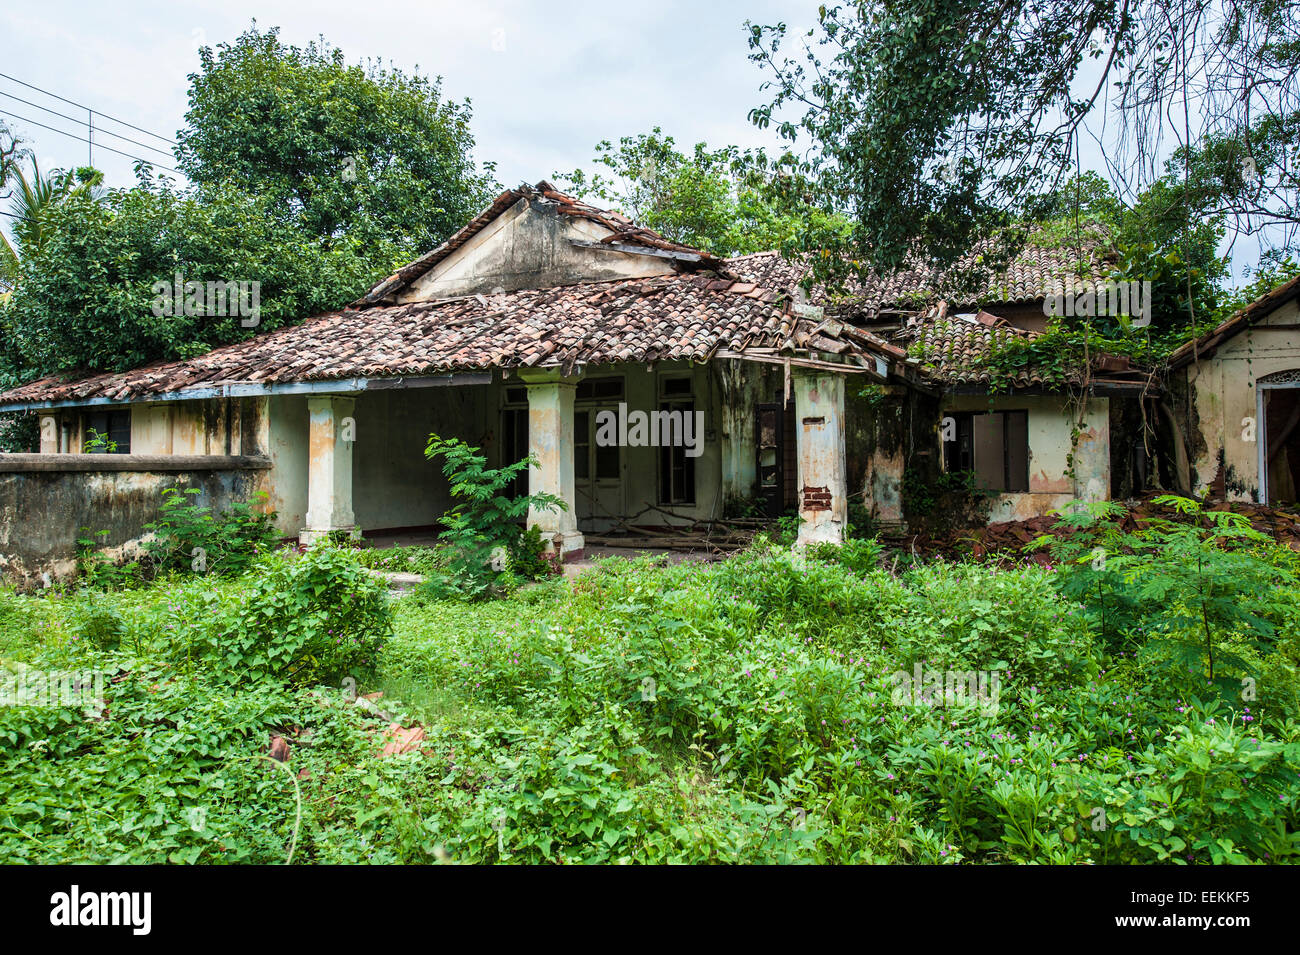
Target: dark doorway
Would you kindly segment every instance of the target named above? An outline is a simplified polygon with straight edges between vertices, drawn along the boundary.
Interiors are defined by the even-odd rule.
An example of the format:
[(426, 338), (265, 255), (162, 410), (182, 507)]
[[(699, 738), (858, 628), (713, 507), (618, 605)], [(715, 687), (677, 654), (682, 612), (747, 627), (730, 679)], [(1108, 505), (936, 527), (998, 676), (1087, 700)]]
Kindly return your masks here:
[[(501, 467), (523, 460), (530, 453), (529, 442), (527, 392), (523, 386), (505, 389), (505, 406), (502, 411), (502, 454)], [(515, 477), (507, 489), (507, 496), (513, 499), (529, 494), (529, 471), (524, 469)]]
[(1265, 414), (1264, 438), (1266, 442), (1267, 504), (1295, 503), (1300, 497), (1300, 388), (1270, 388), (1263, 391)]
[(797, 466), (797, 450), (794, 432), (794, 408), (792, 403), (787, 407), (777, 403), (758, 404), (756, 415), (757, 496), (761, 501), (765, 517), (776, 518), (796, 506), (797, 490), (795, 486)]

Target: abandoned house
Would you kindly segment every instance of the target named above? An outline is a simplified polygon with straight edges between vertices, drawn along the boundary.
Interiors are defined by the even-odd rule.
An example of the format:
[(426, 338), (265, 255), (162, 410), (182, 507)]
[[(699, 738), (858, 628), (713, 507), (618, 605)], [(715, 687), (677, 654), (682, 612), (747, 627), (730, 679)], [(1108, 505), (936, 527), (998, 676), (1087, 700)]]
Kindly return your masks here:
[(1187, 448), (1184, 483), (1198, 494), (1273, 505), (1300, 501), (1300, 357), (1300, 280), (1299, 276), (1283, 284), (1231, 316), (1218, 327), (1179, 348), (1171, 358), (1172, 412)]
[[(930, 481), (941, 470), (971, 470), (993, 496), (989, 520), (1041, 514), (1075, 497), (1109, 497), (1114, 473), (1131, 471), (1131, 448), (1111, 448), (1112, 418), (1121, 403), (1141, 401), (1142, 382), (1117, 373), (1089, 380), (1081, 409), (1027, 368), (1008, 393), (992, 394), (977, 360), (1005, 338), (1042, 332), (1045, 296), (1084, 289), (1107, 273), (1100, 256), (1081, 278), (1077, 250), (1032, 247), (968, 298), (916, 304), (936, 277), (912, 272), (861, 284), (846, 301), (799, 292), (800, 268), (771, 252), (720, 261), (540, 184), (508, 190), (444, 244), (396, 272), (349, 307), (189, 359), (67, 380), (49, 377), (0, 394), (0, 411), (38, 411), (41, 453), (0, 455), (0, 550), (15, 573), (70, 559), (79, 528), (104, 529), (110, 546), (138, 540), (165, 486), (197, 487), (213, 506), (263, 491), (286, 538), (435, 526), (452, 501), (439, 468), (422, 454), (430, 434), (463, 438), (499, 465), (534, 455), (527, 488), (559, 495), (568, 508), (529, 516), (566, 558), (582, 553), (585, 540), (650, 527), (797, 510), (802, 541), (839, 540), (851, 515), (896, 530), (906, 522), (905, 473)], [(111, 453), (81, 454), (91, 429), (112, 439)]]

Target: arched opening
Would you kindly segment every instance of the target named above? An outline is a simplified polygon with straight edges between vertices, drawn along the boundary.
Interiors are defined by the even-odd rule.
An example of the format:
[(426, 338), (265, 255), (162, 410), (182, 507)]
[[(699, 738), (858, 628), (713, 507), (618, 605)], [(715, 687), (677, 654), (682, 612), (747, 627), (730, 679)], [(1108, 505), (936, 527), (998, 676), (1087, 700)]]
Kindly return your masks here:
[(1257, 382), (1260, 427), (1262, 432), (1258, 437), (1260, 465), (1260, 500), (1271, 505), (1297, 502), (1300, 498), (1300, 369), (1269, 374)]

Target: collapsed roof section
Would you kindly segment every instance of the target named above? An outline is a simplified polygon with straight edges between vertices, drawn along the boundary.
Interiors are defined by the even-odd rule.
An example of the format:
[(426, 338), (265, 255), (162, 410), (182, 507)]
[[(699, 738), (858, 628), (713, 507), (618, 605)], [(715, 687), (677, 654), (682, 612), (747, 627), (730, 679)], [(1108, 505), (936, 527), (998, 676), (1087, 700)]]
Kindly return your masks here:
[[(920, 315), (941, 301), (966, 312), (999, 305), (1032, 305), (1052, 296), (1092, 292), (1109, 282), (1116, 260), (1109, 233), (1100, 225), (1088, 224), (1067, 241), (1039, 232), (1031, 234), (1027, 243), (1003, 270), (990, 270), (985, 265), (997, 251), (994, 240), (982, 240), (945, 271), (931, 264), (918, 262), (887, 275), (872, 272), (865, 277), (850, 277), (838, 293), (817, 285), (806, 293), (808, 301), (823, 306), (838, 319), (864, 325), (896, 313)], [(787, 260), (777, 252), (762, 252), (727, 259), (727, 268), (766, 287), (794, 289), (809, 276), (807, 262)]]

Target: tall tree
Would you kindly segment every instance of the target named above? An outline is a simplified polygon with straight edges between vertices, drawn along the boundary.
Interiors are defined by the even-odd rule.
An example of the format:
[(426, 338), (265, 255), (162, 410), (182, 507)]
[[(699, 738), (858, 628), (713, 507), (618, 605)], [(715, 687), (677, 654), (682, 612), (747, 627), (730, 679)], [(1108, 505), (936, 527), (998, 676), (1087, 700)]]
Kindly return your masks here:
[[(723, 257), (779, 248), (801, 228), (803, 212), (818, 217), (817, 209), (791, 203), (770, 176), (764, 175), (753, 160), (734, 146), (711, 149), (704, 143), (697, 143), (689, 154), (679, 150), (673, 138), (656, 126), (651, 133), (621, 138), (617, 146), (606, 140), (595, 146), (594, 173), (580, 170), (556, 175), (564, 187), (591, 201), (614, 206), (636, 222), (673, 240)], [(817, 222), (828, 228), (844, 228), (843, 223), (832, 224), (820, 217)]]
[(200, 50), (201, 70), (191, 75), (187, 127), (179, 133), (178, 166), (199, 187), (223, 184), (271, 199), (276, 214), (305, 233), (327, 240), (341, 238), (397, 249), (389, 254), (399, 258), (431, 249), (470, 219), (492, 193), (491, 164), (483, 174), (473, 164), (469, 105), (442, 100), (439, 80), (372, 65), (347, 65), (342, 51), (321, 41), (302, 48), (281, 44), (276, 28), (262, 33), (254, 27), (229, 44)]
[[(154, 360), (186, 357), (352, 302), (380, 277), (443, 240), (479, 209), (490, 191), (491, 173), (477, 171), (470, 157), (469, 106), (442, 102), (437, 82), (395, 71), (346, 65), (339, 50), (316, 44), (303, 49), (281, 45), (277, 33), (251, 30), (229, 45), (200, 51), (202, 69), (193, 75), (187, 126), (179, 135), (179, 163), (192, 182), (183, 188), (138, 164), (139, 185), (98, 194), (74, 187), (76, 177), (52, 176), (51, 183), (74, 183), (29, 220), (40, 233), (28, 242), (16, 228), (21, 260), (16, 289), (0, 307), (0, 376), (21, 380), (49, 373), (123, 369)], [(260, 309), (255, 325), (244, 315), (159, 313), (155, 282), (173, 283), (178, 273), (184, 282), (258, 282)]]
[(792, 148), (786, 159), (827, 207), (850, 215), (854, 228), (846, 238), (805, 229), (802, 245), (849, 253), (818, 258), (817, 269), (833, 272), (855, 257), (866, 267), (893, 268), (915, 255), (949, 264), (990, 228), (1040, 218), (1061, 182), (1077, 167), (1080, 139), (1095, 132), (1103, 138), (1109, 177), (1128, 202), (1163, 175), (1162, 163), (1172, 154), (1182, 168), (1188, 216), (1223, 214), (1238, 233), (1276, 225), (1283, 243), (1293, 242), (1300, 217), (1297, 145), (1300, 140), (1300, 23), (1289, 0), (865, 0), (820, 9), (817, 23), (792, 56), (785, 24), (750, 25), (751, 57), (769, 73), (770, 101), (750, 112), (758, 126), (774, 125)]

